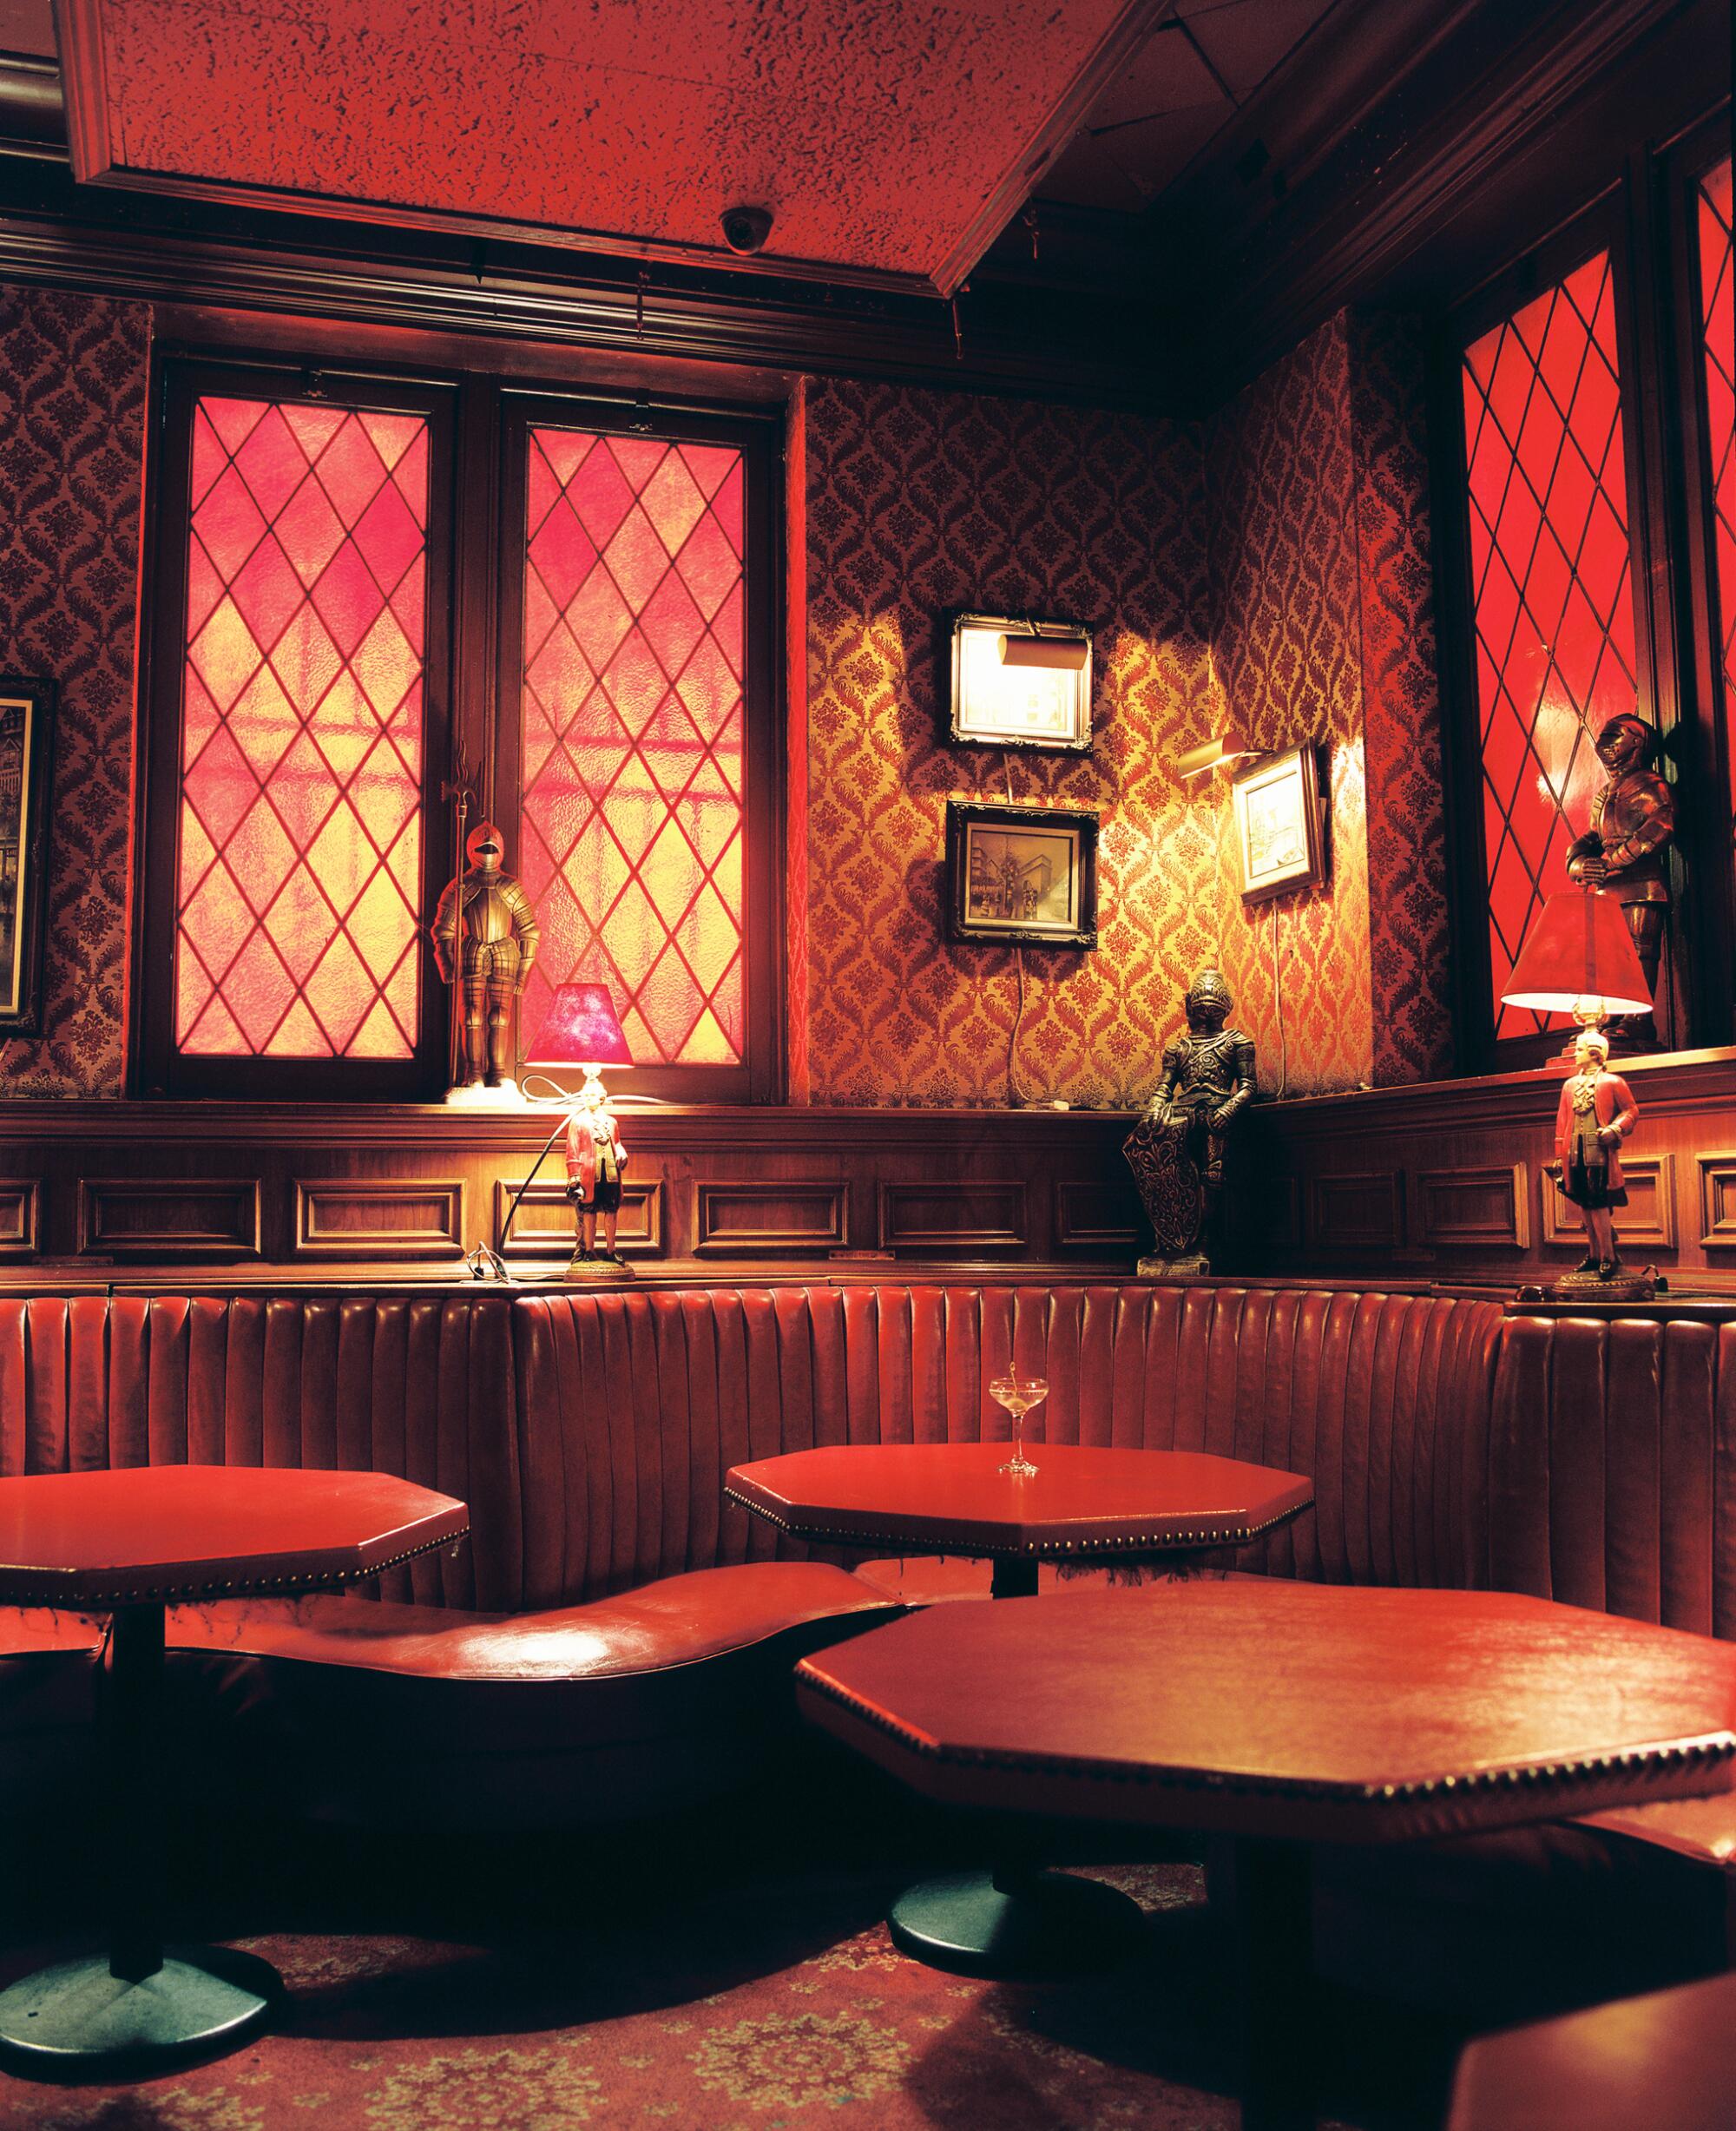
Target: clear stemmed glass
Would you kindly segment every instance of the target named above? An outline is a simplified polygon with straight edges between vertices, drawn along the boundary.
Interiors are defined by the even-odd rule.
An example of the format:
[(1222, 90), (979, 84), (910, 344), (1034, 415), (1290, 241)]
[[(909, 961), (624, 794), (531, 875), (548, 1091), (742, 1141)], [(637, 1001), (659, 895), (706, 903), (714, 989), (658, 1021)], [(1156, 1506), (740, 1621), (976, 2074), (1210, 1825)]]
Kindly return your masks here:
[(1037, 1468), (1023, 1456), (1023, 1425), (1025, 1414), (1041, 1404), (1047, 1398), (1049, 1387), (1045, 1380), (1019, 1375), (1015, 1368), (1009, 1370), (990, 1382), (990, 1394), (1010, 1417), (1012, 1452), (1009, 1460), (997, 1469), (1001, 1473), (1021, 1477), (1035, 1475)]

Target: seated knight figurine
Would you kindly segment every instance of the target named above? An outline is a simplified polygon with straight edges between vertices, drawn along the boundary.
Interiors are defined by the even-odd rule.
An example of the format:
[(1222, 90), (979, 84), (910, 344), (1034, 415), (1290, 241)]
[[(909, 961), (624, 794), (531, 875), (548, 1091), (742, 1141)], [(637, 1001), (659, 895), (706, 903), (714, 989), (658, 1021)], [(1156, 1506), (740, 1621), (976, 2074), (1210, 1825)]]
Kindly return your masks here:
[(1222, 1191), (1226, 1141), (1233, 1121), (1255, 1094), (1255, 1052), (1252, 1039), (1240, 1028), (1226, 1025), (1234, 1002), (1217, 969), (1201, 970), (1184, 996), (1187, 1029), (1173, 1038), (1163, 1053), (1163, 1078), (1144, 1115), (1123, 1147), (1154, 1234), (1154, 1250), (1138, 1265), (1142, 1279), (1201, 1275), (1212, 1271), (1209, 1251), (1221, 1245), (1213, 1233)]

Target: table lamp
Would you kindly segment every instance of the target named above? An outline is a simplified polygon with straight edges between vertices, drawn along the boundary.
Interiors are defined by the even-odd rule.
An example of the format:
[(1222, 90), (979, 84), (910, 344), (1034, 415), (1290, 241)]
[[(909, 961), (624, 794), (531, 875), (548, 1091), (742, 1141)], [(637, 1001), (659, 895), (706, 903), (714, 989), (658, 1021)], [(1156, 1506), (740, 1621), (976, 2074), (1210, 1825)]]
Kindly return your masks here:
[[(1612, 1014), (1650, 1014), (1654, 1005), (1620, 901), (1602, 890), (1571, 888), (1551, 894), (1522, 947), (1502, 997), (1504, 1003), (1540, 1011), (1570, 1014), (1580, 1028), (1599, 1029)], [(1570, 1061), (1578, 1029), (1563, 1054)]]
[[(515, 1194), (500, 1231), (504, 1244), (520, 1204), (556, 1140), (567, 1131), (571, 1114), (582, 1106), (606, 1099), (601, 1076), (603, 1066), (630, 1066), (630, 1049), (608, 987), (598, 983), (568, 983), (558, 986), (536, 1038), (536, 1056), (526, 1060), (527, 1065), (579, 1067), (585, 1076), (576, 1095), (562, 1108), (561, 1116)], [(509, 1277), (498, 1253), (487, 1245), (479, 1245), (469, 1261), (477, 1278)], [(574, 1269), (584, 1271), (583, 1264), (575, 1258)]]

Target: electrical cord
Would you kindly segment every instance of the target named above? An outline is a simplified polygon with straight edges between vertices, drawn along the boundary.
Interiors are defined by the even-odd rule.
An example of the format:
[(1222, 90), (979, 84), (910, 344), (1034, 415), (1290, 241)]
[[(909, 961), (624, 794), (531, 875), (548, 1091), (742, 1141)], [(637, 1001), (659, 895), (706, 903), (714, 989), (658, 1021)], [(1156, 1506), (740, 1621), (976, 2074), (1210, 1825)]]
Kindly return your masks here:
[(1272, 944), (1275, 1010), (1280, 1054), (1279, 1079), (1274, 1099), (1283, 1101), (1287, 1089), (1287, 1051), (1284, 1021), (1278, 900), (1274, 898), (1272, 904)]

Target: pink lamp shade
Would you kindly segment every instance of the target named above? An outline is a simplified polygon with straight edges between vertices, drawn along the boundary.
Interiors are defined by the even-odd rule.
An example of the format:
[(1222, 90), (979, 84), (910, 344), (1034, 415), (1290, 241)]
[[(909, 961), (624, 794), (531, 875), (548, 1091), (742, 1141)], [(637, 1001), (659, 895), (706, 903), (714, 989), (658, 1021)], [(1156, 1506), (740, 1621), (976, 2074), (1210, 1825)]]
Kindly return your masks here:
[(1572, 1012), (1579, 1002), (1601, 1003), (1600, 1014), (1650, 1013), (1653, 1002), (1619, 901), (1601, 890), (1566, 889), (1551, 895), (1522, 946), (1502, 997), (1506, 1003), (1542, 1011)]
[(631, 1054), (607, 986), (590, 983), (564, 983), (557, 987), (536, 1041), (534, 1063), (559, 1065), (631, 1065)]

